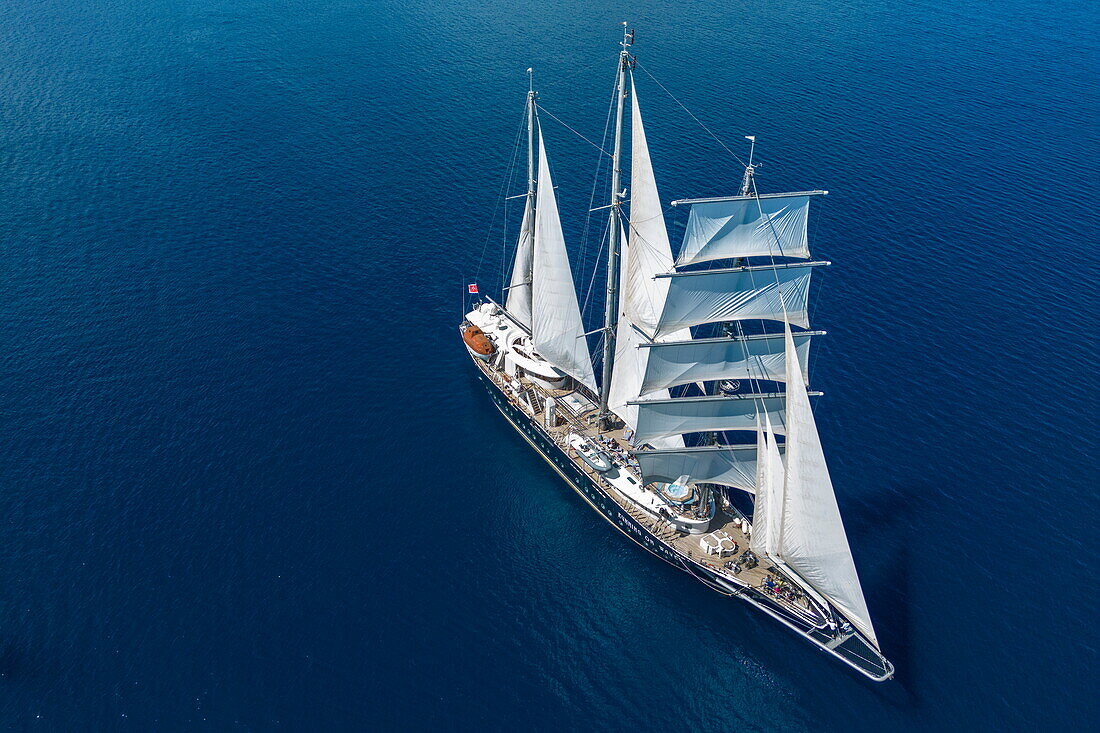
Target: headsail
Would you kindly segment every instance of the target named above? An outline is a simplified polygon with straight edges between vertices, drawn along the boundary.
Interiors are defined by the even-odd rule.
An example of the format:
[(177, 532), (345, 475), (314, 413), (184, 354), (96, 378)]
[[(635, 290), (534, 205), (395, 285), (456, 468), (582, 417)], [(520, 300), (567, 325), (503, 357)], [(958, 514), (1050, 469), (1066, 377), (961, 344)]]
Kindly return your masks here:
[(591, 358), (587, 343), (561, 225), (543, 139), (540, 130), (539, 139), (539, 169), (533, 235), (532, 339), (538, 354), (594, 391), (596, 386)]
[(785, 471), (769, 415), (765, 412), (758, 433), (756, 490), (750, 549), (759, 554), (775, 557), (777, 552), (777, 544), (783, 504), (783, 495)]
[(877, 641), (848, 543), (801, 372), (789, 324), (785, 324), (787, 360), (786, 471), (782, 517), (779, 533), (778, 556), (806, 581), (838, 607), (851, 622), (877, 646)]

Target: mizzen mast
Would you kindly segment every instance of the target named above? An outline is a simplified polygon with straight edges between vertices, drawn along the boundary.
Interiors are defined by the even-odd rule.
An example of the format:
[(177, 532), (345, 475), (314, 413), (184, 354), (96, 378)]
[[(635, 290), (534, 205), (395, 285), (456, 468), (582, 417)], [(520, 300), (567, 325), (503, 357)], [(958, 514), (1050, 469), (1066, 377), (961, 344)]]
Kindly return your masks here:
[(625, 95), (625, 73), (630, 63), (629, 46), (633, 43), (634, 31), (627, 31), (627, 23), (623, 22), (623, 33), (616, 85), (616, 115), (611, 182), (609, 236), (609, 249), (607, 275), (602, 376), (600, 392), (599, 418), (602, 426), (607, 426), (610, 414), (608, 403), (614, 361), (618, 306), (619, 264), (621, 245), (621, 207), (625, 192), (621, 188), (621, 160), (623, 116)]

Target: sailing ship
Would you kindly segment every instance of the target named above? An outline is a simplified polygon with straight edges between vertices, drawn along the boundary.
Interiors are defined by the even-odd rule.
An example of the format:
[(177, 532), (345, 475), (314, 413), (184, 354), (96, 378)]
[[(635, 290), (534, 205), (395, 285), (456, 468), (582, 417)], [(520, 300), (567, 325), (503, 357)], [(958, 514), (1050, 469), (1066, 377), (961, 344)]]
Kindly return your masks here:
[[(827, 191), (759, 194), (755, 188), (754, 138), (738, 194), (673, 201), (672, 206), (689, 207), (684, 239), (674, 260), (656, 183), (634, 78), (633, 33), (624, 26), (616, 82), (609, 210), (606, 300), (602, 333), (602, 379), (597, 381), (566, 247), (533, 85), (527, 91), (527, 193), (513, 265), (503, 304), (480, 294), (459, 328), (478, 375), (507, 421), (591, 507), (637, 544), (716, 591), (743, 600), (869, 678), (880, 682), (893, 676), (893, 666), (881, 653), (844, 529), (810, 403), (807, 363), (811, 341), (825, 332), (810, 330), (807, 304), (811, 272), (830, 263), (811, 259), (807, 230), (810, 201)], [(630, 188), (622, 188), (624, 105), (630, 100)]]

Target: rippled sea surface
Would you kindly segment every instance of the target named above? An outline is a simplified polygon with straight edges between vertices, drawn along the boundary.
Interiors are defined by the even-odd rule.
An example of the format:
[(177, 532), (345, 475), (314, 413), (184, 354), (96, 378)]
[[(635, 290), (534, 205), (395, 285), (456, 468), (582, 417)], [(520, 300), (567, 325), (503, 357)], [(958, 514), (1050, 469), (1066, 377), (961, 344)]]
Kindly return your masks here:
[[(15, 730), (526, 729), (781, 730), (1050, 730), (1097, 720), (1097, 288), (1100, 26), (1093, 2), (770, 0), (749, 4), (540, 2), (166, 0), (7, 0), (0, 10), (0, 723)], [(757, 134), (761, 191), (826, 188), (811, 231), (815, 254), (835, 262), (815, 283), (814, 324), (827, 330), (812, 363), (819, 422), (858, 567), (884, 650), (897, 664), (896, 681), (874, 686), (770, 621), (641, 552), (584, 505), (500, 418), (477, 383), (455, 333), (464, 282), (499, 289), (502, 247), (519, 211), (498, 206), (522, 112), (526, 68), (533, 65), (544, 108), (596, 143), (604, 130), (620, 19), (637, 26), (638, 85), (663, 198), (732, 193), (742, 168), (655, 83), (656, 78), (737, 154)], [(603, 214), (582, 239), (599, 152), (544, 114), (546, 136), (578, 280), (591, 282)]]

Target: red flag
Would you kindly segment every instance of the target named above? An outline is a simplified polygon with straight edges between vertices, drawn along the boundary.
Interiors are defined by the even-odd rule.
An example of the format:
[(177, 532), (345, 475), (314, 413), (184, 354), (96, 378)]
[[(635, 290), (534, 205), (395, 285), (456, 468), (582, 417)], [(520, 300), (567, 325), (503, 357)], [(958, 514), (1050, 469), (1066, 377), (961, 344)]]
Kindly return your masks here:
[(468, 294), (478, 294), (478, 287), (476, 283), (468, 284)]

